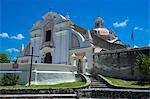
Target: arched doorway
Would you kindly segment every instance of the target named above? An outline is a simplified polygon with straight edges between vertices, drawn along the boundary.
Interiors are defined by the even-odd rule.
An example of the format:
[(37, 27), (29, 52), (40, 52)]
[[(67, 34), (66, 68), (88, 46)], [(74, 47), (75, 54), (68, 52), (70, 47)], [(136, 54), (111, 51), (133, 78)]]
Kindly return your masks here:
[(49, 52), (47, 53), (46, 53), (44, 61), (44, 63), (52, 63), (52, 57), (50, 52)]

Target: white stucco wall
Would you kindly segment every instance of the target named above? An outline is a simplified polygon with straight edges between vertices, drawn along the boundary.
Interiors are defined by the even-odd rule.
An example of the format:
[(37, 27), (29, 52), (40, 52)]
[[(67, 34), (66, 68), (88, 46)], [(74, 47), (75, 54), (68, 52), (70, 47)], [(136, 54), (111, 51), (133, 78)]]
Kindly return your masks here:
[(69, 46), (69, 42), (68, 44), (69, 40), (69, 36), (68, 33), (69, 35), (69, 30), (67, 29), (66, 22), (61, 23), (54, 26), (56, 27), (53, 28), (55, 28), (54, 32), (55, 36), (54, 35), (55, 49), (55, 56), (56, 54), (55, 59), (56, 60), (55, 63), (58, 64), (67, 64), (68, 62), (68, 58)]
[[(32, 82), (36, 83), (35, 82), (35, 79), (36, 73), (41, 74), (36, 78), (42, 80), (41, 78), (42, 76), (43, 80), (46, 80), (52, 78), (50, 79), (55, 79), (55, 82), (62, 83), (67, 81), (67, 82), (75, 80), (75, 76), (73, 72), (76, 72), (76, 67), (74, 66), (62, 64), (33, 64), (32, 71)], [(18, 84), (27, 84), (29, 79), (29, 72), (30, 64), (19, 64), (18, 68), (13, 68), (13, 64), (11, 63), (0, 63), (0, 78), (1, 80), (5, 72), (6, 73), (14, 73), (18, 75), (19, 75), (19, 80)], [(49, 84), (55, 83), (53, 81), (49, 82)], [(48, 75), (48, 77), (44, 77), (44, 75)], [(60, 75), (58, 74), (61, 74), (61, 77), (59, 77)], [(66, 75), (67, 77), (62, 77)], [(69, 79), (68, 77), (69, 77), (73, 77)], [(57, 76), (58, 78), (55, 77)]]
[[(49, 52), (51, 53), (52, 59), (52, 64), (69, 64), (69, 51), (73, 49), (74, 50), (76, 50), (84, 48), (90, 48), (90, 44), (88, 40), (86, 41), (84, 37), (78, 32), (72, 28), (72, 24), (73, 24), (71, 21), (66, 19), (66, 18), (59, 14), (51, 12), (44, 15), (44, 20), (43, 20), (40, 22), (38, 22), (34, 25), (33, 26), (32, 31), (29, 33), (33, 36), (32, 37), (30, 40), (30, 55), (32, 50), (32, 47), (34, 47), (33, 55), (40, 56), (38, 57), (33, 57), (33, 62), (34, 64), (37, 60), (37, 63), (41, 63), (44, 62), (45, 54)], [(71, 42), (72, 38), (71, 36), (72, 34), (76, 35), (80, 43), (80, 46), (77, 48), (71, 48)], [(88, 52), (84, 51), (87, 53), (86, 55), (89, 62), (88, 63), (89, 66), (88, 67), (92, 66), (91, 60), (92, 62), (92, 55), (91, 57), (92, 52)], [(45, 42), (46, 31), (48, 30), (51, 30), (51, 41), (49, 41)], [(54, 19), (53, 15), (56, 15)]]
[[(30, 46), (30, 56), (32, 52), (32, 46), (33, 48), (33, 55), (40, 56), (40, 48), (41, 48), (40, 44), (41, 46), (40, 37), (33, 37), (35, 38), (31, 38), (30, 41), (31, 45)], [(37, 60), (37, 63), (41, 62), (40, 59), (40, 57), (33, 57), (33, 62), (34, 64)]]

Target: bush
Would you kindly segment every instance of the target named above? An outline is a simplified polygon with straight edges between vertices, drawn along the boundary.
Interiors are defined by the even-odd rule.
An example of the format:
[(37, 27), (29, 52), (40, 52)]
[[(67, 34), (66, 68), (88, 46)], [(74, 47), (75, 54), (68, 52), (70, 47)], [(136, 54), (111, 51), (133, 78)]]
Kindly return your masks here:
[(5, 73), (7, 74), (4, 74), (3, 78), (1, 80), (1, 85), (5, 86), (9, 86), (16, 85), (18, 81), (19, 77), (18, 75), (9, 73)]
[(138, 69), (141, 74), (143, 74), (143, 75), (145, 79), (145, 80), (149, 80), (150, 82), (150, 77), (149, 79), (150, 75), (150, 58), (147, 56), (143, 54), (140, 54), (137, 58), (135, 63), (136, 65), (137, 67), (138, 65)]
[(4, 53), (0, 53), (0, 63), (9, 63), (10, 61), (8, 58), (8, 54)]

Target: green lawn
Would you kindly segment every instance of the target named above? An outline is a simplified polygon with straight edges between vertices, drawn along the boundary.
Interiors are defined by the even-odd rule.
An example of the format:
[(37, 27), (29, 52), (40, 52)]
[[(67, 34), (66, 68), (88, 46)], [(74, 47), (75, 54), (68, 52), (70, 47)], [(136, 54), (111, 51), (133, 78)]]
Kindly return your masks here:
[(120, 79), (109, 77), (105, 77), (112, 82), (112, 83), (120, 86), (124, 86), (134, 88), (150, 88), (150, 83), (146, 83), (146, 84), (142, 86), (143, 85), (138, 85), (137, 82), (139, 81), (131, 81)]
[(36, 85), (26, 86), (22, 85), (8, 86), (0, 86), (0, 88), (69, 88), (81, 86), (87, 84), (84, 82), (70, 82), (68, 83), (63, 83), (51, 85)]

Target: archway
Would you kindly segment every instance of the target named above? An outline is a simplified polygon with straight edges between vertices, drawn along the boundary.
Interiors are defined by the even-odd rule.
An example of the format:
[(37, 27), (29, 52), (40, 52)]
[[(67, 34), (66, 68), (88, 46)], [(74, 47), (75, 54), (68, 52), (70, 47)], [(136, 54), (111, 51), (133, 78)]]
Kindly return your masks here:
[(44, 63), (52, 63), (52, 57), (50, 52), (49, 52), (47, 53), (46, 53), (44, 61)]

